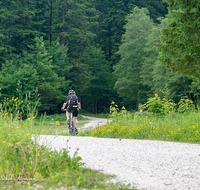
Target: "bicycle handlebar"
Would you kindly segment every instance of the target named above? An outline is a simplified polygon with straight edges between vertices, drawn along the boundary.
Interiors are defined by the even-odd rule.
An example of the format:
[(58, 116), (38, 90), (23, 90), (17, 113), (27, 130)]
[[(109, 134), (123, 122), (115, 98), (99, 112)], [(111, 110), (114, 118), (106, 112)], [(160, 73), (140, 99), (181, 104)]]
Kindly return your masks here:
[[(61, 107), (61, 111), (67, 111), (67, 109), (62, 109)], [(81, 110), (81, 108), (78, 108), (78, 110)]]

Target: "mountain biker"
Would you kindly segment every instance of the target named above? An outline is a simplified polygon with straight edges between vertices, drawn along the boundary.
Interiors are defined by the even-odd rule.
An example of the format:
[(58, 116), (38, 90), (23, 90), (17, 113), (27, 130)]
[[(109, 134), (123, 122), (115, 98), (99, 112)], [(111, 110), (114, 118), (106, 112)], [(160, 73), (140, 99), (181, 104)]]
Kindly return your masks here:
[(75, 91), (73, 90), (69, 90), (69, 91), (68, 95), (69, 94), (66, 98), (65, 102), (64, 102), (62, 107), (61, 110), (64, 110), (67, 104), (68, 104), (66, 113), (67, 119), (67, 124), (69, 124), (70, 108), (71, 110), (70, 106), (70, 102), (72, 98), (75, 99), (78, 106), (78, 108), (73, 112), (73, 116), (75, 120), (76, 129), (76, 133), (78, 133), (78, 122), (77, 118), (78, 114), (78, 110), (82, 109), (81, 108), (81, 105), (79, 101), (77, 96), (76, 95)]

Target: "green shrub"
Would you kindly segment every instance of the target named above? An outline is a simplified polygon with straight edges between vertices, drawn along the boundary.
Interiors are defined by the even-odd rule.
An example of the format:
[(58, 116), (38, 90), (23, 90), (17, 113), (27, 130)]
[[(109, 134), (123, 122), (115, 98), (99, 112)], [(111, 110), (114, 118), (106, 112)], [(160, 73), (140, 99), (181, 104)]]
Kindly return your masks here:
[(178, 109), (176, 110), (180, 113), (189, 112), (191, 111), (194, 112), (195, 110), (195, 106), (192, 100), (190, 100), (186, 97), (182, 97), (178, 104)]

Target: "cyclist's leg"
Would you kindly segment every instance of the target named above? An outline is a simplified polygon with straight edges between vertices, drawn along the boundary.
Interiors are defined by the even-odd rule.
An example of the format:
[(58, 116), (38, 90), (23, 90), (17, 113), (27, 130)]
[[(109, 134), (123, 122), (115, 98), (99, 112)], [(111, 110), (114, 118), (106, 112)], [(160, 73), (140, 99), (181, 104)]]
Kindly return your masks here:
[(66, 113), (67, 119), (67, 123), (69, 123), (69, 118), (70, 114), (69, 110), (69, 106), (68, 105)]
[(69, 112), (67, 110), (66, 113), (67, 119), (69, 119)]
[(78, 128), (78, 122), (77, 117), (74, 117), (75, 121), (76, 128)]

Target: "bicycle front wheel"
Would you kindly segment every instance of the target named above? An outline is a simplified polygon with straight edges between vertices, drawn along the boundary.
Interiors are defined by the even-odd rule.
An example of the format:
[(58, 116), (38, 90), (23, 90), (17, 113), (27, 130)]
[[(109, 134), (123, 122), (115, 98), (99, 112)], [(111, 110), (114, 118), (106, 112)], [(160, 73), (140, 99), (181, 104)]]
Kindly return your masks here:
[(75, 122), (74, 118), (73, 118), (69, 125), (69, 132), (70, 136), (75, 136)]

